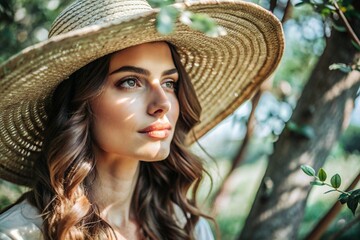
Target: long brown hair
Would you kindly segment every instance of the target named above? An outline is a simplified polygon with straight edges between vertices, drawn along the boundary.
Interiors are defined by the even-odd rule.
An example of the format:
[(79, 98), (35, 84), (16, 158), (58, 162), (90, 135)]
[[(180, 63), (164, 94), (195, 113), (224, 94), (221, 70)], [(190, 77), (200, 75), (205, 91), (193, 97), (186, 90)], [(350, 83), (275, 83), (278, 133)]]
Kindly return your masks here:
[[(33, 195), (30, 200), (42, 211), (44, 221), (43, 225), (44, 239), (115, 239), (115, 234), (110, 225), (100, 217), (99, 209), (89, 196), (89, 189), (96, 176), (95, 166), (96, 162), (92, 149), (91, 126), (92, 117), (89, 102), (100, 93), (106, 79), (111, 55), (107, 55), (94, 61), (77, 71), (59, 85), (54, 92), (50, 103), (47, 108), (49, 117), (41, 157), (36, 163), (35, 169), (36, 183), (33, 190)], [(175, 132), (171, 145), (170, 153), (166, 160), (157, 162), (141, 162), (139, 176), (133, 197), (132, 205), (141, 234), (146, 239), (194, 239), (194, 232), (195, 226), (200, 216), (204, 216), (196, 206), (196, 194), (205, 171), (200, 160), (190, 153), (184, 144), (185, 138), (189, 132), (200, 120), (201, 107), (189, 78), (181, 62), (175, 47), (169, 44), (174, 63), (179, 73), (179, 79), (177, 89), (177, 95), (180, 107), (180, 113)], [(180, 208), (186, 220), (185, 226), (179, 226), (178, 220), (173, 216), (180, 215), (175, 211), (176, 206)], [(187, 196), (190, 186), (193, 192)]]

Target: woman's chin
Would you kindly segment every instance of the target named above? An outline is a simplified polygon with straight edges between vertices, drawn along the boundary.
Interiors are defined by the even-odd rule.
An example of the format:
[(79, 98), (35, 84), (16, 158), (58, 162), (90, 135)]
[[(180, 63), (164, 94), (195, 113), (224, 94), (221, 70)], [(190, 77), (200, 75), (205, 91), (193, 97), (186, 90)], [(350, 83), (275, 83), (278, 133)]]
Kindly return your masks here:
[(142, 161), (147, 162), (151, 162), (162, 161), (166, 159), (169, 155), (170, 152), (169, 149), (167, 150), (158, 151), (158, 152), (147, 155), (140, 159), (142, 159)]

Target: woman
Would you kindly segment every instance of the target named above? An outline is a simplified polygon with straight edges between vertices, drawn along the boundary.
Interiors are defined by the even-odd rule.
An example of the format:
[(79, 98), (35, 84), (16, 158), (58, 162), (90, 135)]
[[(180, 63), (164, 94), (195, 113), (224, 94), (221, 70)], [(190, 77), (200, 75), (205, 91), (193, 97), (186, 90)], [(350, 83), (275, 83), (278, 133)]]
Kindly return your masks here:
[[(203, 214), (196, 205), (196, 193), (204, 172), (202, 163), (186, 149), (186, 144), (201, 136), (229, 114), (254, 92), (257, 86), (273, 72), (281, 57), (283, 49), (283, 38), (280, 23), (270, 14), (256, 5), (240, 2), (211, 2), (182, 5), (183, 9), (211, 15), (229, 34), (218, 38), (211, 38), (178, 23), (176, 32), (166, 36), (158, 34), (154, 26), (156, 12), (144, 1), (104, 1), (79, 0), (70, 5), (55, 21), (50, 31), (50, 39), (25, 50), (2, 65), (0, 75), (2, 86), (0, 128), (1, 137), (0, 150), (0, 176), (4, 179), (31, 187), (31, 191), (25, 194), (19, 201), (0, 216), (0, 239), (211, 239), (212, 235)], [(188, 195), (190, 187), (192, 194)]]

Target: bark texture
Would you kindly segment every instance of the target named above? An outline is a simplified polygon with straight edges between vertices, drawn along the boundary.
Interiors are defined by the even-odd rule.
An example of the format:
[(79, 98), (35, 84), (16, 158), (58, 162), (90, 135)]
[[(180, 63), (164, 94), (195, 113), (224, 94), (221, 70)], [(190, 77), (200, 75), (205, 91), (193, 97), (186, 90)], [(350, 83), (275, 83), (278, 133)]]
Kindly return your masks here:
[[(329, 66), (334, 63), (352, 63), (355, 59), (359, 59), (360, 54), (351, 43), (347, 34), (333, 31), (331, 36), (327, 41), (327, 45), (306, 85), (290, 120), (300, 126), (307, 126), (314, 130), (314, 138), (308, 138), (296, 134), (286, 129), (284, 130), (275, 146), (273, 154), (269, 158), (269, 163), (263, 179), (242, 232), (238, 239), (296, 239), (299, 227), (302, 220), (307, 198), (310, 189), (309, 180), (300, 169), (300, 165), (305, 164), (310, 165), (317, 169), (323, 165), (331, 149), (348, 123), (356, 95), (360, 85), (360, 72), (354, 70), (348, 74), (338, 71), (330, 71)], [(360, 20), (351, 23), (359, 36)]]

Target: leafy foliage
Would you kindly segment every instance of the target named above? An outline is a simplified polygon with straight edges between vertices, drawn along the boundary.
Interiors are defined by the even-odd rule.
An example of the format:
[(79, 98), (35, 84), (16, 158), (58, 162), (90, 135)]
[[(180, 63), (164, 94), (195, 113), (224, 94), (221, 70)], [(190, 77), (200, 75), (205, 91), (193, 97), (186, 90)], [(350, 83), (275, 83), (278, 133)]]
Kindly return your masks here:
[(295, 4), (295, 6), (299, 6), (304, 4), (308, 4), (312, 6), (314, 10), (318, 12), (325, 17), (330, 17), (335, 13), (336, 9), (334, 5), (334, 1), (336, 1), (339, 6), (341, 11), (345, 13), (346, 17), (355, 17), (360, 19), (360, 12), (356, 11), (352, 3), (358, 0), (303, 0)]
[(19, 1), (11, 0), (0, 1), (0, 35), (2, 36), (0, 42), (1, 47), (0, 50), (0, 63), (7, 59), (12, 55), (30, 45), (34, 44), (47, 38), (47, 34), (52, 22), (59, 13), (71, 0), (23, 0)]
[(174, 31), (175, 26), (175, 22), (180, 13), (179, 10), (174, 7), (170, 6), (166, 6), (162, 8), (161, 7), (160, 11), (157, 16), (156, 21), (157, 30), (161, 33), (164, 34), (169, 34)]
[[(360, 50), (360, 42), (358, 38), (348, 22), (347, 18), (355, 18), (360, 19), (360, 12), (355, 9), (352, 2), (357, 0), (303, 0), (294, 5), (297, 6), (307, 4), (311, 5), (314, 9), (316, 11), (321, 14), (324, 19), (331, 19), (332, 27), (336, 30), (342, 32), (348, 32), (351, 37), (351, 41), (354, 47), (358, 50)], [(352, 64), (338, 63), (334, 63), (328, 68), (331, 70), (339, 70), (345, 73), (349, 73), (350, 71), (355, 70), (360, 71), (360, 66), (356, 63)]]
[(324, 193), (336, 192), (340, 192), (341, 193), (338, 198), (338, 200), (341, 204), (345, 204), (346, 203), (348, 208), (349, 208), (354, 215), (357, 208), (360, 203), (360, 189), (358, 189), (346, 192), (338, 189), (341, 185), (341, 178), (339, 174), (337, 174), (333, 175), (330, 181), (331, 185), (325, 182), (327, 175), (326, 171), (322, 168), (320, 168), (317, 175), (316, 174), (315, 170), (310, 166), (306, 165), (302, 165), (301, 168), (303, 172), (309, 176), (315, 177), (315, 181), (311, 181), (310, 184), (314, 186), (324, 186), (324, 185), (334, 188)]
[(148, 1), (150, 5), (154, 8), (159, 8), (167, 6), (176, 2), (173, 0), (150, 0)]
[[(19, 1), (11, 0), (6, 1), (0, 1), (0, 34), (1, 36), (0, 45), (5, 47), (0, 48), (0, 63), (4, 61), (14, 54), (25, 48), (38, 42), (46, 39), (52, 23), (56, 17), (72, 0), (23, 0)], [(174, 3), (174, 0), (150, 0), (148, 1), (153, 7), (160, 8), (157, 18), (156, 26), (158, 31), (163, 34), (168, 34), (175, 31), (175, 23), (178, 18), (181, 23), (185, 24), (194, 29), (203, 32), (209, 36), (216, 37), (226, 34), (225, 30), (217, 24), (214, 20), (207, 16), (184, 11), (181, 9), (169, 5)]]
[(181, 8), (177, 8), (176, 5), (169, 5), (175, 2), (171, 0), (148, 0), (150, 5), (155, 8), (160, 8), (159, 12), (156, 19), (156, 26), (159, 33), (164, 34), (169, 34), (175, 31), (175, 24), (177, 20), (195, 30), (202, 32), (208, 36), (212, 37), (216, 37), (221, 36), (226, 34), (226, 30), (217, 24), (215, 20), (208, 16), (204, 14), (196, 13), (197, 14), (187, 11), (185, 11)]
[(348, 73), (352, 71), (352, 70), (351, 66), (347, 65), (343, 63), (335, 63), (329, 66), (330, 71), (331, 70), (339, 70), (345, 73)]

